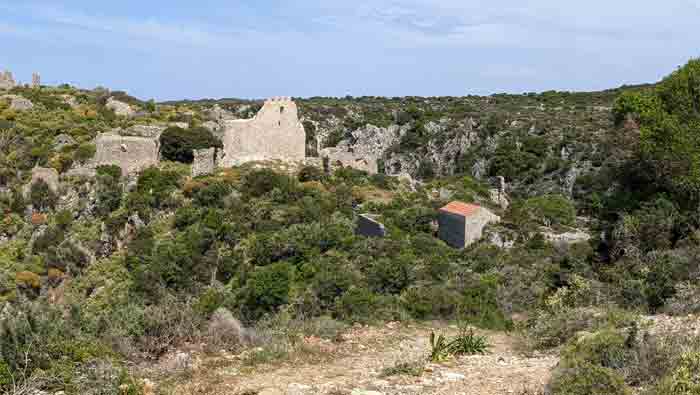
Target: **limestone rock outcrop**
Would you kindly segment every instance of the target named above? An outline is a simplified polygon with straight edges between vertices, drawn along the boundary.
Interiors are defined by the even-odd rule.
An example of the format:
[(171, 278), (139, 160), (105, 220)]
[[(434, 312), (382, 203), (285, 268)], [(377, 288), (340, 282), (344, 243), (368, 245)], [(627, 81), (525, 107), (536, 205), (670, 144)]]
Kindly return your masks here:
[(375, 157), (365, 156), (358, 156), (353, 152), (345, 151), (340, 148), (325, 148), (319, 153), (321, 157), (328, 161), (329, 170), (334, 170), (340, 167), (347, 167), (366, 172), (370, 174), (377, 174), (379, 169), (377, 160)]
[(31, 101), (21, 96), (15, 95), (5, 95), (0, 97), (0, 99), (5, 99), (10, 101), (10, 109), (17, 111), (25, 111), (33, 109), (34, 105)]
[(117, 116), (132, 117), (135, 113), (134, 109), (128, 104), (115, 99), (110, 97), (105, 105), (105, 107), (113, 111)]

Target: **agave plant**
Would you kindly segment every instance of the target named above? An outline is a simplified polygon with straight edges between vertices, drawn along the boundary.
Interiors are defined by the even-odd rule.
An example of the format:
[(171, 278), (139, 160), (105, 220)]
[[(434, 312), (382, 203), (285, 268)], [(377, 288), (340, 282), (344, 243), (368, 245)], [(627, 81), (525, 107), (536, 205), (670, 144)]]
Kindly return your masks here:
[(486, 337), (476, 335), (473, 329), (469, 328), (470, 329), (463, 329), (459, 336), (458, 336), (449, 343), (449, 352), (454, 355), (474, 355), (479, 354), (483, 355), (486, 354), (491, 346), (487, 341)]
[(472, 328), (462, 330), (462, 331), (455, 339), (448, 341), (446, 337), (442, 335), (437, 335), (432, 331), (430, 337), (431, 352), (429, 358), (433, 362), (441, 362), (453, 355), (469, 355), (486, 354), (491, 346), (487, 341), (486, 337), (477, 335)]
[(430, 361), (435, 362), (441, 362), (447, 359), (450, 355), (449, 348), (449, 344), (446, 338), (441, 334), (436, 336), (435, 332), (431, 332), (430, 339), (431, 348), (431, 352), (429, 357)]

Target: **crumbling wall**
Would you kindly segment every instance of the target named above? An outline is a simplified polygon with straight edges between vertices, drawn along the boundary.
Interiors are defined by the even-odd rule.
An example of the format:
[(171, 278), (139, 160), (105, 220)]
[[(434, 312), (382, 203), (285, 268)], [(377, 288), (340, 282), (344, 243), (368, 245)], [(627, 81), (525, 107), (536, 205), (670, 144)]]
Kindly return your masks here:
[(32, 74), (32, 88), (37, 88), (41, 86), (41, 79), (39, 73), (36, 73), (36, 72)]
[(98, 136), (95, 141), (96, 149), (96, 153), (91, 165), (95, 166), (106, 165), (116, 165), (121, 168), (123, 174), (129, 174), (137, 172), (151, 166), (158, 164), (159, 160), (159, 146), (157, 140), (149, 138), (130, 136), (122, 136), (104, 133)]
[(16, 83), (11, 72), (7, 71), (3, 71), (5, 72), (0, 73), (0, 90), (9, 90), (15, 87)]
[(215, 166), (215, 162), (216, 148), (208, 148), (206, 149), (194, 150), (193, 153), (194, 160), (192, 166), (192, 177), (196, 177), (201, 175), (205, 175), (212, 174), (214, 170)]
[(296, 104), (290, 98), (276, 98), (267, 101), (255, 117), (249, 120), (233, 120), (225, 121), (225, 130), (223, 136), (223, 149), (219, 164), (223, 167), (230, 167), (252, 161), (275, 160), (282, 160), (299, 161), (305, 159), (305, 131), (298, 118), (298, 112)]
[(357, 155), (353, 152), (347, 151), (337, 148), (326, 148), (321, 151), (320, 156), (326, 160), (329, 165), (331, 171), (341, 167), (347, 167), (359, 170), (364, 171), (370, 174), (378, 174), (378, 163), (376, 158), (368, 156), (361, 156)]
[(56, 169), (50, 168), (38, 167), (34, 167), (32, 171), (31, 181), (26, 185), (24, 189), (24, 193), (25, 197), (30, 197), (31, 186), (38, 182), (40, 180), (46, 183), (52, 192), (57, 193), (59, 188), (59, 175)]

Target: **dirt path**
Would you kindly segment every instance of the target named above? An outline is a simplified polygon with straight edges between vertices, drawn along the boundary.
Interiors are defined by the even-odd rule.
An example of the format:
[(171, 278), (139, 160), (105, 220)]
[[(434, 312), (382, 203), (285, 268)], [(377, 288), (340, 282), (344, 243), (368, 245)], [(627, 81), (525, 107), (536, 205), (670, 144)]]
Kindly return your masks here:
[[(558, 362), (556, 357), (546, 355), (526, 357), (514, 350), (514, 338), (506, 334), (494, 332), (480, 332), (486, 335), (492, 347), (488, 355), (456, 358), (440, 364), (427, 363), (413, 375), (381, 375), (387, 369), (402, 363), (411, 363), (416, 367), (425, 362), (429, 349), (429, 335), (432, 328), (412, 326), (389, 326), (379, 328), (357, 328), (350, 332), (340, 344), (326, 343), (313, 339), (308, 339), (310, 346), (319, 352), (311, 358), (298, 357), (279, 366), (261, 366), (250, 369), (240, 366), (236, 367), (221, 361), (207, 361), (187, 384), (177, 388), (177, 394), (314, 395), (396, 395), (441, 394), (484, 395), (519, 394), (525, 389), (541, 389), (549, 377), (550, 371)], [(457, 331), (456, 327), (438, 329), (440, 333), (454, 335)]]

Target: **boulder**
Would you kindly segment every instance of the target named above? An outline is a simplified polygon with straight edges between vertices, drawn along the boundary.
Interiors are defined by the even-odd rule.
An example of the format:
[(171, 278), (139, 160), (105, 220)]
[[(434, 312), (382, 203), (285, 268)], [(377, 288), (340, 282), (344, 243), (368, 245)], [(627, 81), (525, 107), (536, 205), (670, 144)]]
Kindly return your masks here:
[(246, 329), (239, 320), (235, 318), (229, 310), (225, 308), (218, 308), (209, 320), (207, 331), (209, 336), (219, 341), (241, 343), (246, 343), (250, 341), (250, 335)]
[(133, 126), (121, 131), (121, 134), (125, 136), (132, 136), (139, 137), (150, 138), (158, 140), (163, 132), (167, 127), (162, 125), (135, 125)]
[(10, 101), (10, 109), (17, 111), (25, 111), (33, 109), (34, 105), (31, 101), (21, 96), (15, 95), (3, 95), (0, 99), (5, 99)]
[(129, 104), (120, 101), (110, 97), (107, 101), (105, 107), (113, 111), (117, 116), (131, 117), (135, 112)]
[(53, 142), (53, 146), (55, 150), (59, 150), (66, 146), (74, 145), (77, 142), (70, 135), (64, 134), (60, 134), (55, 137)]

